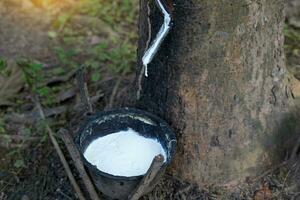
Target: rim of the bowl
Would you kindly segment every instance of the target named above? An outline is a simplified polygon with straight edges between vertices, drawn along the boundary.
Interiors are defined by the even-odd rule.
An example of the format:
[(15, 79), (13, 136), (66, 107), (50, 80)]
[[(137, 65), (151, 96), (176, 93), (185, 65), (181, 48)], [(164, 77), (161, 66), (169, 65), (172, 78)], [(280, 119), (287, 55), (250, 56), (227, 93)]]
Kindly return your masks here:
[[(104, 176), (108, 178), (110, 178), (120, 180), (136, 180), (142, 178), (145, 174), (141, 175), (126, 177), (128, 176), (118, 176), (110, 174), (107, 173), (100, 170), (94, 165), (93, 165), (84, 157), (82, 148), (79, 141), (81, 133), (83, 133), (84, 129), (91, 123), (95, 120), (99, 119), (104, 116), (115, 114), (129, 113), (141, 115), (145, 116), (157, 122), (157, 126), (168, 132), (171, 136), (173, 136), (172, 140), (174, 139), (175, 143), (173, 145), (173, 151), (170, 151), (170, 159), (174, 156), (176, 149), (177, 141), (174, 133), (166, 122), (162, 119), (149, 112), (135, 108), (123, 107), (125, 108), (110, 109), (112, 110), (103, 111), (94, 113), (88, 116), (86, 120), (81, 124), (80, 128), (75, 137), (75, 144), (79, 150), (79, 151), (81, 158), (85, 164), (95, 172)], [(172, 160), (167, 158), (166, 157), (166, 161), (163, 163), (162, 167), (166, 167), (171, 161)]]

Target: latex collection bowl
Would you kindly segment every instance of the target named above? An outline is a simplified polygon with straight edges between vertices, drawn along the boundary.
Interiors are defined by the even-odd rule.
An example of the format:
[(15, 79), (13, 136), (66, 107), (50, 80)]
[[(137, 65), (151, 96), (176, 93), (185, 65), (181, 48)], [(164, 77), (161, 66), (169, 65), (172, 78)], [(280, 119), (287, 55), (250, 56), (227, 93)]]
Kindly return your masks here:
[(75, 142), (85, 166), (88, 170), (96, 186), (102, 193), (111, 198), (116, 199), (126, 199), (137, 186), (144, 175), (131, 177), (115, 176), (101, 171), (95, 166), (88, 162), (83, 155), (89, 144), (95, 139), (130, 128), (137, 132), (144, 137), (156, 139), (161, 144), (165, 151), (167, 156), (166, 160), (161, 169), (145, 193), (150, 192), (154, 187), (162, 176), (167, 166), (171, 161), (174, 155), (176, 147), (176, 140), (175, 135), (171, 130), (166, 122), (150, 113), (141, 110), (130, 108), (124, 108), (97, 113), (89, 116), (87, 118), (79, 130), (75, 138)]

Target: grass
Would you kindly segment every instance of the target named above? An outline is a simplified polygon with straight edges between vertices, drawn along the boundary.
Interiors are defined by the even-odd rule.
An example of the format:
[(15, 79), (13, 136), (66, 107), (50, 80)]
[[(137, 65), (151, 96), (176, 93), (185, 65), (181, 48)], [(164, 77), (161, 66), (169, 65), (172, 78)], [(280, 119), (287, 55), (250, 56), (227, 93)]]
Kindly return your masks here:
[[(101, 80), (102, 76), (101, 72), (106, 71), (119, 75), (132, 72), (135, 65), (136, 57), (136, 42), (137, 38), (136, 33), (132, 33), (132, 29), (135, 29), (137, 12), (138, 8), (137, 1), (127, 0), (106, 1), (104, 0), (79, 0), (75, 6), (66, 12), (58, 16), (53, 22), (55, 30), (48, 33), (50, 38), (61, 38), (61, 46), (55, 47), (55, 51), (62, 67), (75, 68), (82, 65), (86, 65), (91, 75), (90, 79), (93, 83)], [(83, 31), (82, 29), (77, 29), (71, 22), (73, 16), (89, 16), (87, 24), (87, 31)], [(94, 45), (87, 46), (87, 34), (91, 34), (99, 38), (100, 42)], [(109, 34), (103, 37), (102, 31), (94, 27), (98, 23), (102, 23), (98, 25), (105, 30), (102, 30)], [(109, 32), (113, 32), (114, 36), (110, 37)]]
[(6, 60), (0, 57), (0, 73), (2, 73), (6, 67), (7, 65)]
[(135, 48), (132, 44), (128, 43), (125, 42), (120, 44), (113, 47), (109, 47), (111, 46), (106, 42), (104, 42), (87, 51), (89, 52), (87, 53), (92, 56), (95, 60), (88, 60), (86, 63), (87, 66), (89, 66), (94, 69), (98, 69), (101, 64), (106, 65), (107, 69), (114, 73), (120, 73), (118, 74), (128, 73), (132, 71), (133, 69), (135, 58)]
[(113, 27), (116, 28), (121, 25), (122, 26), (127, 26), (131, 24), (135, 24), (137, 9), (138, 1), (136, 0), (117, 0), (113, 1), (101, 0), (80, 0), (80, 11), (81, 13), (100, 18)]
[(3, 121), (1, 114), (0, 116), (0, 134), (4, 134), (5, 132), (5, 126), (4, 119)]
[(29, 89), (32, 94), (36, 94), (42, 98), (45, 105), (51, 105), (54, 99), (54, 95), (52, 93), (51, 95), (52, 89), (44, 84), (46, 79), (45, 77), (45, 73), (43, 70), (43, 65), (40, 63), (35, 62), (30, 60), (23, 59), (18, 61), (18, 64), (21, 68), (24, 74), (24, 78), (27, 85)]
[[(103, 76), (103, 72), (108, 72), (117, 75), (126, 74), (132, 72), (135, 65), (136, 57), (136, 45), (137, 35), (134, 31), (137, 23), (138, 0), (117, 0), (113, 1), (101, 0), (77, 0), (68, 7), (62, 9), (53, 20), (51, 29), (47, 32), (50, 39), (59, 41), (59, 45), (55, 46), (53, 49), (59, 61), (59, 66), (67, 71), (78, 68), (79, 66), (84, 65), (88, 68), (89, 80), (93, 82), (100, 81)], [(50, 10), (58, 10), (54, 6), (59, 4), (54, 0), (34, 0), (39, 5), (43, 5), (48, 8), (47, 12), (53, 12)], [(87, 45), (90, 36), (96, 37), (101, 41), (95, 44)], [(79, 23), (72, 21), (79, 18)], [(42, 90), (43, 94), (48, 91)]]
[(289, 54), (300, 55), (300, 29), (298, 29), (288, 25), (286, 25), (284, 29), (285, 41), (285, 48), (286, 54)]
[(284, 45), (285, 50), (285, 54), (287, 58), (287, 63), (286, 61), (288, 72), (289, 70), (290, 74), (296, 76), (294, 77), (299, 77), (300, 74), (299, 67), (296, 66), (300, 64), (299, 62), (300, 58), (300, 29), (298, 28), (296, 28), (287, 24), (284, 29), (285, 41), (285, 47)]

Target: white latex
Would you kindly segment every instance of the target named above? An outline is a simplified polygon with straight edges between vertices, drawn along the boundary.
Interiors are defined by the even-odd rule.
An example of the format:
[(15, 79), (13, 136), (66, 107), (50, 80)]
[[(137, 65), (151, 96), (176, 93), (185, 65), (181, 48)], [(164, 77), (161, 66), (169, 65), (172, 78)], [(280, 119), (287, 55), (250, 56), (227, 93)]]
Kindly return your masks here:
[(147, 67), (149, 63), (150, 63), (157, 52), (161, 44), (168, 33), (171, 27), (171, 17), (167, 10), (164, 7), (160, 0), (156, 0), (156, 2), (162, 13), (164, 17), (164, 21), (156, 37), (149, 48), (145, 51), (145, 52), (142, 59), (143, 64), (145, 67), (145, 75), (147, 78), (148, 74), (148, 70)]
[(122, 131), (105, 136), (99, 138), (95, 140), (89, 145), (84, 153), (85, 158), (92, 164), (96, 166), (100, 170), (109, 174), (117, 176), (124, 176), (126, 177), (142, 175), (146, 173), (150, 166), (154, 157), (160, 154), (166, 158), (166, 154), (162, 146), (157, 140), (146, 138), (140, 135), (132, 129), (128, 129), (127, 131)]

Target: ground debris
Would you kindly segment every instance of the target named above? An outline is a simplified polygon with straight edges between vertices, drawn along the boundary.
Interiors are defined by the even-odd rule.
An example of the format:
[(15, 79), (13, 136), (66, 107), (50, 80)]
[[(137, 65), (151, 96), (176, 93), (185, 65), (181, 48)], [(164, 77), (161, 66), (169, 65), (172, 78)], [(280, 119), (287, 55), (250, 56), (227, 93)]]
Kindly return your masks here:
[[(38, 113), (38, 110), (34, 109), (30, 112), (24, 113), (10, 113), (5, 115), (4, 117), (4, 121), (8, 123), (23, 124), (33, 124), (40, 120), (41, 120), (41, 118)], [(45, 109), (45, 115), (46, 117), (50, 117), (58, 115), (63, 113), (66, 112), (68, 107), (66, 106), (58, 106), (56, 107)]]
[(57, 84), (66, 82), (68, 81), (75, 75), (76, 71), (77, 70), (71, 70), (70, 72), (65, 75), (61, 76), (55, 76), (46, 80), (46, 84), (44, 85), (51, 86)]
[(55, 101), (58, 103), (60, 103), (70, 99), (76, 96), (76, 89), (72, 88), (70, 89), (61, 91), (57, 96)]
[(145, 196), (140, 199), (145, 200), (154, 200), (158, 199), (171, 200), (205, 200), (209, 199), (209, 195), (206, 191), (202, 190), (202, 191), (197, 187), (179, 180), (167, 174), (163, 178), (154, 189), (152, 192)]
[(272, 198), (272, 192), (268, 186), (269, 185), (263, 185), (259, 190), (255, 191), (254, 200), (271, 200)]
[(5, 69), (0, 70), (0, 106), (10, 106), (14, 105), (12, 100), (18, 95), (18, 93), (24, 85), (23, 73), (22, 71), (14, 61), (10, 60), (8, 60), (6, 64), (3, 65), (6, 65), (2, 67)]

